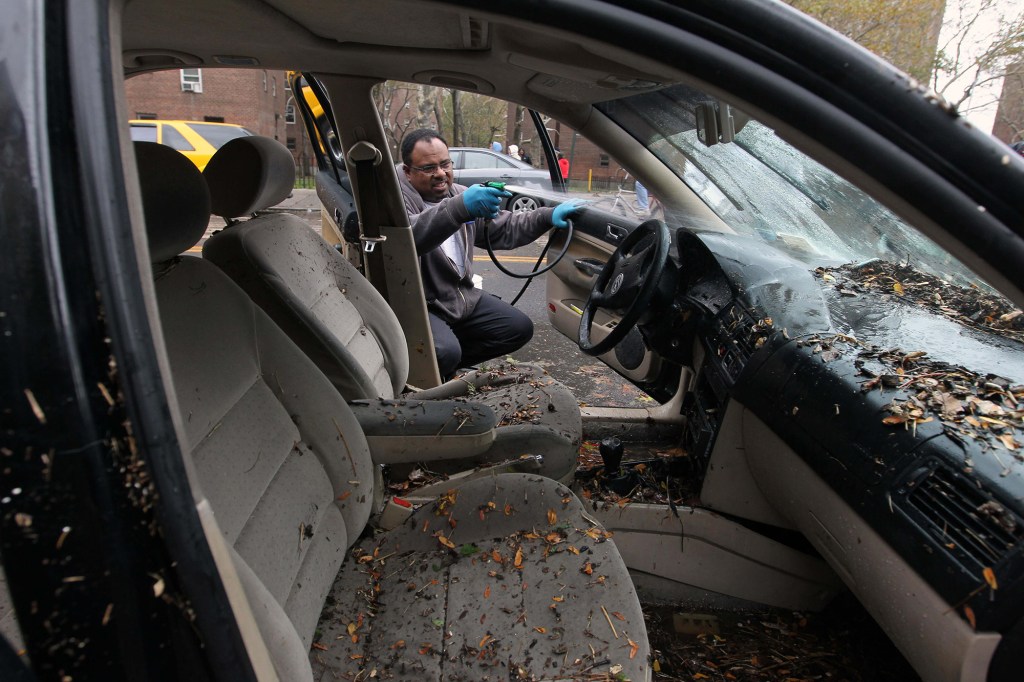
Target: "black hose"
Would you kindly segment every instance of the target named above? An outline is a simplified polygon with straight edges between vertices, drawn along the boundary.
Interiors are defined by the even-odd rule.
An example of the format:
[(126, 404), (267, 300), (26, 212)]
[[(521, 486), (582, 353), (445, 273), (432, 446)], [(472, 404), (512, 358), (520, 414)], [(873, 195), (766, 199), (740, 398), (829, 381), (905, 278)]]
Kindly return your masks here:
[(536, 271), (550, 247), (550, 239), (546, 244), (539, 257), (537, 262), (534, 266), (534, 275), (526, 279), (526, 281), (518, 293), (511, 302), (510, 305), (515, 306), (516, 304), (524, 294), (536, 276)]
[(574, 227), (572, 219), (566, 219), (567, 224), (566, 233), (565, 244), (554, 261), (543, 269), (537, 270), (545, 255), (547, 248), (546, 246), (532, 272), (523, 274), (515, 273), (509, 270), (500, 264), (494, 252), (491, 242), (491, 238), (490, 221), (485, 225), (485, 237), (487, 252), (492, 261), (499, 271), (511, 277), (518, 279), (526, 279), (530, 280), (539, 275), (544, 274), (557, 265), (567, 252), (572, 239)]

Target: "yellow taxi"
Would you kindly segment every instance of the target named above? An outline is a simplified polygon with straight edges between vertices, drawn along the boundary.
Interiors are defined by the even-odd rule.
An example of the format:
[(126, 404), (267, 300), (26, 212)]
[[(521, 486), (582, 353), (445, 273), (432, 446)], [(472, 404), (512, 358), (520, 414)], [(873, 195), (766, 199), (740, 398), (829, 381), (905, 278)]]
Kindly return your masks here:
[(213, 122), (174, 120), (138, 120), (130, 120), (131, 140), (155, 142), (169, 146), (185, 155), (202, 171), (214, 153), (225, 143), (235, 138), (253, 135), (247, 128), (234, 124)]

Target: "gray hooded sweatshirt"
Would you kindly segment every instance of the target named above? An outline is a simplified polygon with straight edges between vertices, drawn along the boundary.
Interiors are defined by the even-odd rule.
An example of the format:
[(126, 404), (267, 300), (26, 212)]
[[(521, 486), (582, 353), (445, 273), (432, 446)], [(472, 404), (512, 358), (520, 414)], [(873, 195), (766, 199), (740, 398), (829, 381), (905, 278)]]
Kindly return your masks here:
[[(448, 323), (455, 323), (471, 314), (483, 293), (472, 284), (473, 245), (486, 249), (486, 240), (482, 230), (477, 234), (475, 220), (466, 209), (462, 196), (466, 186), (453, 184), (448, 197), (435, 204), (427, 204), (400, 168), (398, 172), (406, 209), (410, 219), (429, 311)], [(514, 214), (508, 211), (501, 211), (498, 217), (490, 221), (491, 246), (495, 249), (511, 249), (530, 243), (550, 229), (554, 208), (541, 207), (533, 211)], [(462, 275), (440, 247), (442, 243), (456, 232), (463, 241), (464, 266)]]

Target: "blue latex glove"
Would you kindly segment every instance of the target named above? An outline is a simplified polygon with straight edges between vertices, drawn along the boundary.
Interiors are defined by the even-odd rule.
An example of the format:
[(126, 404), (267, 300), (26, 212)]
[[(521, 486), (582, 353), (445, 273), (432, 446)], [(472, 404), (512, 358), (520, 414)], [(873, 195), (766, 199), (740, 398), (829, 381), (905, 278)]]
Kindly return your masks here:
[(552, 217), (552, 223), (553, 227), (563, 229), (568, 227), (567, 219), (576, 217), (579, 213), (580, 209), (584, 202), (574, 199), (560, 204), (555, 208)]
[(495, 218), (498, 214), (502, 198), (512, 196), (509, 192), (481, 185), (471, 185), (462, 194), (464, 205), (471, 216), (482, 218)]

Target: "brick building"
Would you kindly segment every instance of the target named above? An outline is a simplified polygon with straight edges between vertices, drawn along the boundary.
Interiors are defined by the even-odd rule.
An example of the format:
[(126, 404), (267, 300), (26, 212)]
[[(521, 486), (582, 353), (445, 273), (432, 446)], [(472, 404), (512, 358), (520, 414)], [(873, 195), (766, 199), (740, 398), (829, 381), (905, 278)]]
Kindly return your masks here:
[[(577, 133), (571, 128), (551, 118), (546, 125), (550, 140), (556, 149), (570, 161), (569, 180), (576, 187), (587, 187), (596, 191), (615, 188), (624, 180), (625, 171), (619, 163), (602, 149)], [(515, 132), (516, 104), (508, 104), (507, 118), (506, 139), (528, 149), (534, 166), (540, 168), (547, 167), (541, 144), (536, 139), (536, 133), (528, 115), (521, 126), (522, 137), (517, 143)]]
[(256, 69), (176, 69), (133, 76), (125, 83), (129, 117), (135, 119), (189, 120), (239, 124), (258, 135), (272, 138), (286, 144), (295, 157), (299, 177), (310, 174), (310, 166), (315, 164), (292, 93), (288, 85), (286, 72)]

